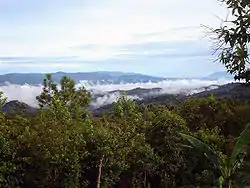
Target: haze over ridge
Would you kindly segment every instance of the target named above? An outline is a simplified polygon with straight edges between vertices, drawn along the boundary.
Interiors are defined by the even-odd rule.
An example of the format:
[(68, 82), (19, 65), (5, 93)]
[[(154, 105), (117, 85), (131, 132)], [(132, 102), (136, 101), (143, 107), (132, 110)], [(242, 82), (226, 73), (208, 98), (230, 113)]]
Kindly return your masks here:
[[(128, 77), (119, 77), (119, 76), (128, 74), (124, 73), (112, 73), (114, 74), (113, 78), (114, 82), (112, 82), (112, 79), (104, 81), (100, 79), (100, 80), (94, 83), (88, 80), (83, 80), (77, 81), (76, 87), (85, 86), (87, 90), (91, 91), (94, 101), (90, 104), (97, 107), (114, 102), (117, 98), (121, 96), (121, 92), (117, 92), (120, 90), (126, 91), (131, 90), (138, 88), (150, 89), (159, 88), (160, 90), (150, 92), (145, 95), (152, 95), (156, 96), (162, 94), (167, 94), (190, 93), (196, 93), (204, 90), (204, 87), (214, 86), (218, 86), (233, 82), (231, 77), (227, 77), (228, 75), (222, 72), (214, 74), (222, 77), (213, 77), (214, 75), (209, 76), (204, 78), (188, 79), (167, 79), (156, 77), (146, 76), (148, 75), (132, 74), (130, 73)], [(7, 96), (9, 101), (14, 100), (18, 100), (27, 104), (34, 107), (37, 106), (36, 96), (40, 94), (43, 86), (40, 84), (29, 84), (29, 81), (25, 84), (17, 84), (1, 82), (0, 90), (4, 92), (5, 96)], [(135, 94), (128, 97), (135, 99), (140, 99), (144, 97)], [(32, 74), (21, 74), (21, 78), (26, 76), (32, 80)], [(152, 78), (156, 79), (152, 83)], [(116, 79), (117, 76), (119, 79)], [(106, 76), (106, 72), (104, 75)], [(125, 78), (125, 80), (121, 80)], [(1, 75), (0, 78), (1, 81)]]

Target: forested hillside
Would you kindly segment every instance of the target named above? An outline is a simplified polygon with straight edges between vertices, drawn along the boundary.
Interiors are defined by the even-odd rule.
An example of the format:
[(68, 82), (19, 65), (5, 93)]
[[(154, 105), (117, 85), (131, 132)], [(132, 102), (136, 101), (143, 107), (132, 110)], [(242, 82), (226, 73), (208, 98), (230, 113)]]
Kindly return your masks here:
[[(170, 107), (157, 104), (139, 104), (124, 96), (117, 101), (106, 115), (99, 117), (94, 117), (86, 110), (89, 103), (90, 95), (84, 88), (75, 89), (74, 81), (66, 76), (61, 79), (61, 90), (58, 90), (49, 74), (44, 82), (44, 90), (38, 98), (40, 109), (35, 115), (26, 117), (27, 113), (19, 114), (1, 113), (1, 160), (1, 187), (19, 187), (96, 187), (99, 175), (101, 186), (106, 187), (134, 187), (138, 186), (145, 187), (157, 187), (166, 186), (173, 187), (216, 186), (219, 173), (214, 175), (213, 166), (206, 160), (201, 160), (199, 155), (183, 148), (183, 139), (179, 133), (191, 135), (210, 145), (213, 150), (223, 156), (227, 156), (233, 149), (235, 141), (250, 120), (249, 114), (250, 110), (250, 103), (246, 100), (218, 99), (212, 96), (204, 98), (190, 98), (179, 104)], [(21, 103), (12, 102), (21, 109), (26, 107)], [(6, 102), (2, 96), (2, 105)], [(241, 181), (240, 176), (236, 181)]]

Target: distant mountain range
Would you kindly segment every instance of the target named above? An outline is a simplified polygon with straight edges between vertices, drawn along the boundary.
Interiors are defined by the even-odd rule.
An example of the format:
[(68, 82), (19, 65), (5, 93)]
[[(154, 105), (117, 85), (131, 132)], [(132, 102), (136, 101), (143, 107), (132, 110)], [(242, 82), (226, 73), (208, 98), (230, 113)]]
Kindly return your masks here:
[[(136, 83), (140, 82), (143, 83), (151, 81), (152, 82), (158, 82), (163, 80), (166, 78), (145, 75), (141, 74), (134, 73), (112, 72), (95, 72), (73, 73), (57, 72), (51, 74), (53, 79), (55, 83), (59, 83), (60, 79), (64, 76), (67, 76), (75, 80), (76, 84), (77, 83), (81, 81), (87, 81), (91, 84), (109, 84), (132, 83)], [(5, 84), (6, 82), (12, 84), (16, 84), (20, 85), (27, 84), (34, 85), (41, 84), (46, 75), (47, 74), (37, 73), (12, 73), (10, 74), (0, 75), (0, 84)]]
[[(214, 85), (196, 88), (192, 94), (189, 89), (179, 89), (178, 94), (168, 94), (161, 88), (140, 88), (140, 87), (129, 90), (124, 90), (122, 89), (110, 91), (92, 90), (88, 90), (92, 93), (92, 98), (89, 110), (96, 110), (109, 109), (113, 101), (114, 101), (124, 93), (129, 97), (138, 102), (147, 104), (151, 103), (162, 104), (174, 104), (182, 101), (191, 96), (202, 97), (202, 96), (206, 97), (210, 95), (211, 91), (218, 97), (229, 98), (247, 98), (249, 92), (245, 93), (246, 89), (242, 90), (241, 84), (229, 84), (224, 86)], [(178, 78), (169, 78), (157, 77), (133, 73), (111, 72), (100, 72), (78, 73), (70, 73), (59, 72), (55, 73), (52, 73), (52, 78), (57, 84), (62, 76), (68, 76), (75, 80), (75, 82), (86, 81), (90, 84), (119, 84), (136, 83), (159, 82), (165, 80), (178, 80)], [(0, 85), (4, 85), (7, 83), (11, 84), (24, 85), (22, 84), (36, 85), (41, 84), (46, 74), (34, 73), (21, 74), (19, 73), (10, 74), (0, 75)], [(25, 109), (26, 114), (36, 113), (37, 109), (17, 100), (15, 100), (7, 103), (2, 109), (2, 112), (15, 113), (21, 109)], [(225, 72), (217, 72), (208, 76), (194, 79), (207, 80), (216, 80), (220, 79), (233, 80), (232, 76)]]
[[(98, 72), (87, 72), (71, 73), (59, 72), (53, 73), (51, 74), (53, 79), (58, 84), (62, 76), (68, 76), (75, 80), (76, 84), (77, 83), (81, 81), (86, 81), (90, 84), (105, 84), (136, 83), (157, 82), (168, 79), (169, 80), (173, 80), (180, 79), (182, 78), (168, 78), (152, 76), (142, 74), (134, 73), (113, 72), (108, 72), (102, 71)], [(0, 75), (0, 85), (2, 85), (7, 83), (21, 85), (25, 84), (36, 85), (41, 84), (46, 74), (42, 73), (12, 73), (8, 74)], [(198, 78), (196, 79), (216, 80), (221, 78), (228, 79), (233, 79), (233, 77), (225, 72), (217, 72), (205, 77)]]
[(233, 80), (234, 78), (234, 76), (230, 74), (225, 71), (219, 71), (221, 72), (216, 72), (209, 75), (210, 76), (202, 77), (202, 79), (209, 80), (215, 80), (222, 79)]

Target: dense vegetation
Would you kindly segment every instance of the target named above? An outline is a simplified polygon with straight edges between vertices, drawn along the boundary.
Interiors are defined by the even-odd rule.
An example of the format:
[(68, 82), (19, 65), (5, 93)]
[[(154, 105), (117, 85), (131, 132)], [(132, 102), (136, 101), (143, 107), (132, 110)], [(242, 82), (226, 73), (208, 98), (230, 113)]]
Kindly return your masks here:
[[(206, 186), (211, 187), (219, 185), (219, 177), (224, 177), (224, 171), (214, 167), (213, 163), (208, 158), (202, 157), (202, 152), (194, 152), (184, 147), (185, 140), (183, 135), (191, 135), (189, 137), (199, 139), (221, 158), (226, 158), (231, 155), (238, 137), (250, 120), (250, 104), (245, 100), (217, 99), (211, 95), (207, 98), (191, 98), (178, 105), (174, 105), (169, 108), (163, 105), (150, 105), (138, 104), (129, 99), (125, 95), (113, 104), (113, 109), (101, 117), (92, 117), (91, 113), (86, 110), (90, 97), (89, 93), (83, 88), (76, 90), (74, 81), (67, 77), (61, 78), (60, 89), (53, 81), (49, 74), (44, 81), (44, 90), (37, 98), (41, 109), (33, 116), (26, 117), (24, 112), (20, 114), (0, 114), (1, 125), (0, 130), (0, 187), (98, 187), (100, 182), (100, 187), (119, 187), (123, 188), (136, 187), (202, 187)], [(250, 183), (246, 173), (237, 173), (233, 183), (248, 185)], [(245, 164), (240, 167), (245, 168), (250, 156), (246, 156)], [(7, 99), (1, 98), (1, 106), (5, 103)]]

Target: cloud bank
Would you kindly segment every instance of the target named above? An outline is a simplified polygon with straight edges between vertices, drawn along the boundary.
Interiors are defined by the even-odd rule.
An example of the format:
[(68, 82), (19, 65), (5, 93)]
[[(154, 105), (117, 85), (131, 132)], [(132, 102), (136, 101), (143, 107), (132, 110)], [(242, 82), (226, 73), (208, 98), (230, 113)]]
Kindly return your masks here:
[[(82, 86), (84, 85), (88, 90), (92, 92), (93, 96), (95, 96), (95, 100), (92, 101), (91, 104), (94, 107), (98, 107), (109, 104), (115, 101), (120, 97), (121, 93), (119, 91), (110, 93), (109, 92), (117, 90), (122, 90), (126, 91), (137, 88), (143, 88), (148, 89), (157, 88), (161, 88), (161, 90), (154, 92), (148, 93), (148, 95), (174, 94), (182, 93), (189, 94), (200, 92), (204, 90), (204, 88), (212, 85), (216, 88), (217, 85), (222, 85), (233, 82), (232, 81), (223, 79), (211, 81), (206, 80), (192, 79), (179, 79), (177, 80), (166, 80), (159, 82), (155, 83), (149, 82), (145, 83), (127, 84), (115, 84), (93, 85), (90, 84), (86, 81), (79, 82), (76, 87)], [(3, 86), (0, 86), (0, 90), (4, 92), (5, 95), (8, 99), (8, 101), (14, 100), (18, 100), (27, 104), (34, 107), (37, 107), (36, 97), (41, 93), (42, 89), (42, 85), (21, 85), (7, 84)], [(131, 95), (130, 98), (135, 99), (142, 99), (141, 96)]]

